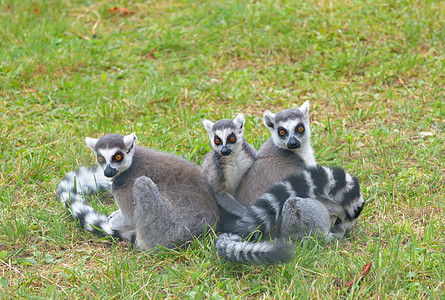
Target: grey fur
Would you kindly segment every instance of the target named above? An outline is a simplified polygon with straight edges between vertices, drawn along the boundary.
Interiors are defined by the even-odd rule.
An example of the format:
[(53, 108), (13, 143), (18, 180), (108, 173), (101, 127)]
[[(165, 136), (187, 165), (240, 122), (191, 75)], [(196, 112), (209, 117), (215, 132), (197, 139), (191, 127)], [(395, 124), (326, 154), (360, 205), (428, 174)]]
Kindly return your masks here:
[[(185, 160), (173, 155), (152, 150), (134, 145), (136, 138), (134, 134), (124, 136), (112, 134), (96, 139), (86, 138), (86, 143), (95, 153), (97, 157), (103, 156), (106, 160), (100, 165), (104, 171), (111, 166), (117, 173), (111, 179), (112, 184), (111, 191), (119, 210), (111, 215), (109, 219), (95, 211), (83, 202), (72, 202), (70, 207), (74, 216), (81, 220), (81, 225), (90, 231), (97, 233), (101, 232), (125, 239), (135, 240), (139, 248), (146, 250), (159, 245), (170, 247), (182, 244), (203, 233), (203, 229), (207, 226), (213, 226), (216, 222), (219, 211), (216, 201), (208, 184), (195, 165)], [(112, 161), (113, 153), (119, 153), (124, 156), (120, 162)]]
[[(274, 184), (283, 180), (287, 177), (305, 168), (316, 164), (310, 140), (309, 103), (307, 100), (301, 107), (282, 111), (275, 114), (266, 111), (264, 115), (264, 122), (271, 132), (272, 138), (262, 145), (258, 153), (255, 161), (244, 177), (236, 194), (235, 198), (246, 207), (254, 202)], [(286, 137), (288, 141), (292, 137), (298, 140), (300, 147), (293, 149), (287, 148)], [(278, 129), (283, 126), (288, 131), (288, 135), (283, 139), (278, 134)], [(295, 128), (300, 124), (304, 125), (304, 133), (295, 133)]]
[[(348, 234), (356, 222), (364, 206), (365, 202), (361, 194), (357, 179), (346, 173), (342, 169), (317, 166), (301, 171), (276, 184), (266, 193), (261, 196), (258, 201), (248, 207), (244, 216), (234, 222), (229, 232), (239, 236), (240, 240), (232, 239), (230, 243), (224, 236), (221, 243), (218, 238), (215, 244), (218, 252), (228, 260), (243, 262), (252, 262), (244, 257), (258, 255), (254, 253), (246, 254), (242, 257), (239, 253), (248, 251), (245, 242), (241, 242), (241, 238), (252, 234), (256, 240), (261, 236), (270, 236), (271, 238), (300, 240), (309, 236), (317, 236), (327, 241), (331, 241)], [(268, 257), (267, 251), (262, 251), (263, 256)], [(258, 250), (252, 247), (248, 250), (252, 252)]]
[[(233, 197), (244, 175), (251, 166), (255, 159), (256, 151), (252, 146), (245, 141), (244, 134), (244, 128), (245, 120), (242, 114), (238, 114), (233, 120), (223, 119), (213, 123), (205, 119), (203, 123), (208, 133), (213, 149), (207, 154), (201, 167), (201, 171), (208, 181), (213, 190), (218, 203), (222, 209), (231, 214), (237, 216), (242, 216), (246, 208)], [(230, 144), (229, 137), (235, 137), (236, 141)], [(219, 145), (215, 144), (215, 139), (219, 139)], [(225, 153), (222, 152), (225, 148)]]

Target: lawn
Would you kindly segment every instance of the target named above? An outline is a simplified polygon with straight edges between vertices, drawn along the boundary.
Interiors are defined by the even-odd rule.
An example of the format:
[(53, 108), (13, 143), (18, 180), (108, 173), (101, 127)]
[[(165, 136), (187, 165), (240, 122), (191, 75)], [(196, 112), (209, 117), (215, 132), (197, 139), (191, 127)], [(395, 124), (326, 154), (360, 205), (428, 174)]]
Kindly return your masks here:
[[(0, 298), (63, 299), (89, 298), (112, 299), (151, 298), (203, 299), (334, 299), (445, 299), (445, 293), (445, 53), (445, 2), (432, 0), (258, 1), (178, 1), (0, 0)], [(311, 102), (312, 141), (318, 163), (331, 166), (338, 165), (358, 177), (367, 203), (351, 238), (327, 245), (311, 242), (298, 245), (295, 260), (284, 265), (256, 266), (230, 263), (220, 259), (214, 248), (215, 234), (210, 234), (181, 249), (157, 249), (146, 252), (137, 251), (126, 243), (93, 235), (82, 229), (56, 199), (55, 188), (65, 173), (80, 166), (94, 164), (94, 157), (82, 140), (86, 137), (97, 137), (107, 133), (137, 134), (141, 145), (174, 154), (200, 164), (211, 146), (201, 121), (205, 118), (213, 121), (245, 113), (247, 140), (257, 148), (271, 136), (261, 120), (265, 109), (275, 112), (299, 105), (307, 100)], [(117, 208), (107, 194), (91, 199), (91, 204), (108, 215)], [(335, 278), (347, 281), (356, 277), (367, 262), (373, 263), (370, 273), (350, 288), (338, 287)]]

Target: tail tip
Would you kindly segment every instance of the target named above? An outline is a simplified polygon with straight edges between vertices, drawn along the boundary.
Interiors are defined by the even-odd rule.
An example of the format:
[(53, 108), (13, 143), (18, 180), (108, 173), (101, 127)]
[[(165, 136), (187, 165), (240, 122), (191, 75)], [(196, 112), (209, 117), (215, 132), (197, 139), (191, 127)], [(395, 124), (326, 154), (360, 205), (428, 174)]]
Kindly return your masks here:
[(242, 241), (239, 235), (223, 233), (218, 236), (216, 240), (215, 245), (218, 255), (229, 261), (243, 263), (249, 263), (261, 265), (288, 263), (294, 259), (295, 250), (295, 246), (290, 243), (281, 241), (276, 243), (269, 242), (249, 243), (251, 242)]

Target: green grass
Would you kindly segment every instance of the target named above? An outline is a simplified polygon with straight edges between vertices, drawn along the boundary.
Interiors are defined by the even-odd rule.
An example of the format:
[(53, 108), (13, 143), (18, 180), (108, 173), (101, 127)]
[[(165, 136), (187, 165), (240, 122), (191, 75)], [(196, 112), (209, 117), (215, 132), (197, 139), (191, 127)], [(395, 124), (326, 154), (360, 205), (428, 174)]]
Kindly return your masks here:
[[(0, 0), (0, 298), (102, 298), (257, 299), (356, 298), (387, 299), (426, 298), (441, 299), (445, 298), (445, 214), (445, 142), (445, 6), (443, 1), (423, 0), (272, 1), (130, 1)], [(314, 148), (319, 164), (340, 165), (359, 178), (367, 204), (351, 239), (326, 246), (312, 242), (299, 247), (294, 261), (284, 265), (266, 267), (232, 264), (218, 257), (214, 248), (214, 234), (195, 241), (184, 249), (138, 252), (125, 243), (95, 236), (81, 229), (55, 199), (55, 188), (66, 172), (79, 166), (93, 164), (93, 156), (82, 141), (87, 136), (96, 137), (106, 133), (137, 133), (141, 145), (176, 154), (199, 164), (210, 147), (201, 119), (231, 118), (241, 111), (246, 115), (247, 139), (257, 148), (270, 136), (262, 121), (263, 110), (277, 111), (301, 104), (310, 99)], [(351, 289), (335, 287), (334, 276), (346, 281), (355, 277), (369, 260), (373, 262), (371, 273)], [(108, 11), (115, 6), (124, 7), (135, 14), (117, 16)], [(106, 199), (95, 204), (107, 212), (114, 211), (113, 201)]]

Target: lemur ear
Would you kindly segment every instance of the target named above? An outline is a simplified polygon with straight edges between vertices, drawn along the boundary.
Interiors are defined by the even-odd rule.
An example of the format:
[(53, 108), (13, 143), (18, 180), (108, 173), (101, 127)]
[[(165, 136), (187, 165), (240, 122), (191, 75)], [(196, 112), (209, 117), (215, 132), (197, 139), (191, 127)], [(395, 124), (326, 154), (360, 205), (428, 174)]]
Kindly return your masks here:
[(210, 134), (214, 131), (212, 131), (214, 123), (206, 119), (205, 118), (202, 122), (202, 123), (209, 134)]
[(266, 110), (263, 117), (264, 123), (270, 129), (274, 129), (275, 119), (275, 114), (271, 113), (270, 111)]
[(124, 136), (123, 141), (126, 148), (128, 151), (133, 145), (133, 144), (137, 139), (137, 137), (135, 133), (131, 133), (130, 135)]
[(244, 130), (245, 119), (243, 114), (238, 114), (233, 120), (237, 128), (238, 132), (238, 134), (241, 134)]
[(95, 152), (95, 146), (98, 140), (99, 139), (94, 138), (86, 137), (84, 141), (85, 141), (86, 145), (94, 152)]
[(309, 109), (310, 103), (308, 99), (307, 101), (306, 101), (301, 105), (299, 109), (300, 109), (300, 110), (307, 119), (309, 116)]

